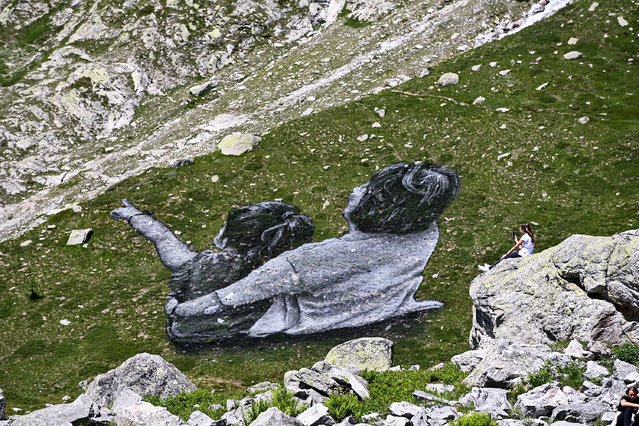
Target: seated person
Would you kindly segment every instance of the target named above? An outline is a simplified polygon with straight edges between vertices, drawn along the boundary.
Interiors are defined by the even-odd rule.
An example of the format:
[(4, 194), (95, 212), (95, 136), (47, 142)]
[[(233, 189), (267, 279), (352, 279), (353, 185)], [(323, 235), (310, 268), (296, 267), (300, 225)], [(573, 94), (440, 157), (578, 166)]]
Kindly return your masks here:
[(626, 395), (622, 396), (618, 405), (617, 410), (620, 412), (616, 420), (616, 426), (632, 426), (634, 423), (632, 418), (639, 408), (639, 400), (638, 389), (634, 386), (630, 386), (626, 391)]
[(532, 255), (534, 251), (535, 237), (530, 224), (522, 224), (519, 229), (521, 234), (519, 239), (516, 238), (514, 230), (513, 233), (513, 239), (515, 243), (513, 247), (496, 262), (492, 265), (485, 264), (478, 267), (481, 270), (485, 272), (497, 265), (500, 262), (505, 259), (524, 257)]

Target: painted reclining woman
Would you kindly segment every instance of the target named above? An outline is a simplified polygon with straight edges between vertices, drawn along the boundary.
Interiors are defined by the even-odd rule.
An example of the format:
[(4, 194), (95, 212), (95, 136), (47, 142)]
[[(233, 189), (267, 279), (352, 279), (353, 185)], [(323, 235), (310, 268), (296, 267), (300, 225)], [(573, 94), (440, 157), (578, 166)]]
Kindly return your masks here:
[(148, 214), (139, 210), (127, 200), (123, 200), (123, 206), (112, 211), (111, 216), (118, 220), (125, 220), (137, 231), (154, 244), (162, 263), (173, 272), (169, 282), (172, 297), (179, 303), (196, 298), (222, 288), (246, 276), (249, 272), (277, 255), (311, 241), (313, 230), (312, 220), (307, 216), (300, 214), (297, 208), (282, 202), (272, 201), (259, 203), (234, 209), (229, 214), (226, 222), (213, 241), (218, 251), (210, 250), (195, 252), (162, 223)]
[(244, 331), (252, 336), (263, 336), (275, 333), (306, 334), (347, 327), (357, 327), (414, 312), (442, 307), (442, 303), (434, 301), (415, 301), (413, 297), (421, 282), (424, 268), (435, 247), (439, 235), (436, 220), (458, 194), (461, 180), (454, 171), (438, 165), (419, 163), (399, 163), (381, 170), (367, 183), (353, 190), (343, 214), (350, 227), (350, 232), (342, 237), (306, 244), (280, 255), (254, 270), (246, 277), (228, 286), (188, 302), (167, 304), (169, 318), (168, 333), (175, 340), (202, 340), (224, 336), (230, 325), (237, 331), (238, 311), (251, 312), (253, 306), (261, 312), (265, 303), (270, 304), (267, 311)]

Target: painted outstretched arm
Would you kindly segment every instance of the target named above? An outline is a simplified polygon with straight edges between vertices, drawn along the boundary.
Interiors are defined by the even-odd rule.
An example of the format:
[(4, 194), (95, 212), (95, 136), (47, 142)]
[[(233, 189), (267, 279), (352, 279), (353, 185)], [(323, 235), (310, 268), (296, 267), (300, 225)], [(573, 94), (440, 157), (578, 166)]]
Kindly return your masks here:
[(246, 277), (222, 289), (215, 291), (220, 301), (224, 306), (235, 307), (271, 299), (279, 295), (284, 294), (292, 295), (297, 294), (305, 290), (304, 286), (295, 270), (283, 254), (266, 263), (261, 267), (253, 271)]
[(160, 221), (154, 218), (150, 215), (139, 210), (130, 202), (126, 199), (122, 201), (123, 207), (112, 210), (110, 214), (115, 220), (125, 220), (138, 232), (154, 244), (162, 262), (168, 268), (173, 271), (177, 270), (183, 264), (197, 255), (197, 253), (191, 249), (184, 243), (168, 228)]

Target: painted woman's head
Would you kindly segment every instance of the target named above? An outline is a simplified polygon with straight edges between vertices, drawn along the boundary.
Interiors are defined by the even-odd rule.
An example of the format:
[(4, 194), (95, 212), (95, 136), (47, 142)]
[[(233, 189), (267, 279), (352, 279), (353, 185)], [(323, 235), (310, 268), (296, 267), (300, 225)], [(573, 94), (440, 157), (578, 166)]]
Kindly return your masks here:
[(460, 178), (456, 172), (443, 166), (427, 163), (418, 162), (414, 163), (398, 163), (385, 168), (375, 174), (368, 183), (355, 189), (349, 198), (349, 203), (342, 213), (352, 228), (367, 233), (406, 233), (426, 230), (443, 212), (459, 193), (461, 183)]

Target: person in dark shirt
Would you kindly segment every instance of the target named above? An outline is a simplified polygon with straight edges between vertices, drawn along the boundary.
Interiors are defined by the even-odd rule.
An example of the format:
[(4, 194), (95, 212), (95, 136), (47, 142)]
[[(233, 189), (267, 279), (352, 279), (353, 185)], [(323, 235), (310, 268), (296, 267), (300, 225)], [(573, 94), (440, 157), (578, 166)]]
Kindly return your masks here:
[(619, 404), (617, 408), (620, 413), (617, 418), (616, 426), (630, 426), (634, 424), (632, 420), (633, 414), (635, 414), (639, 408), (639, 392), (636, 386), (630, 386), (626, 391), (626, 395), (622, 396), (620, 400)]

